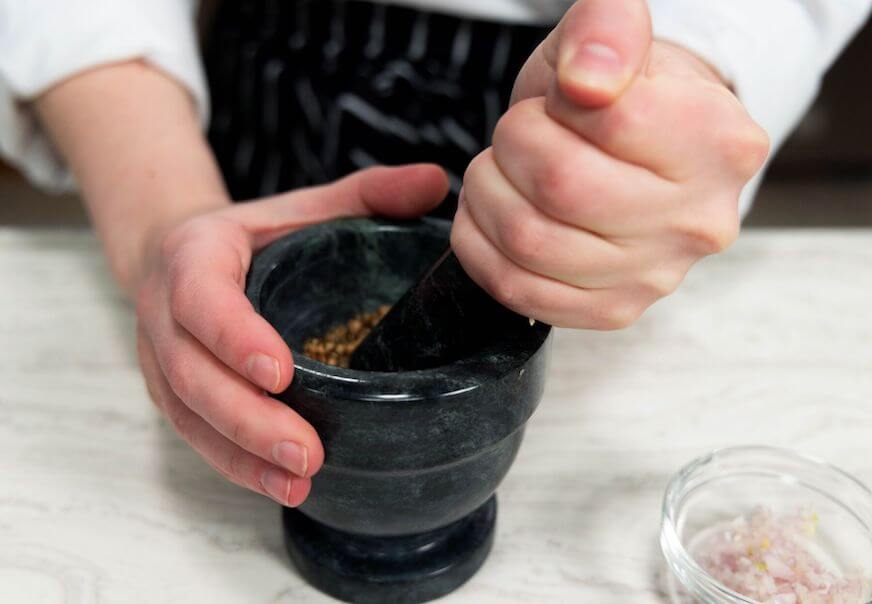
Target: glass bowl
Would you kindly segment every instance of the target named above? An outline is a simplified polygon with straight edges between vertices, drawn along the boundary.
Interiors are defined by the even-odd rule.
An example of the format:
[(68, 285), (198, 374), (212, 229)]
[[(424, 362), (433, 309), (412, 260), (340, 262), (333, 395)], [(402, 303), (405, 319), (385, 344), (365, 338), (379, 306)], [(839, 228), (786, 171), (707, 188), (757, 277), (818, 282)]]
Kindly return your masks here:
[(757, 510), (769, 510), (774, 515), (791, 514), (801, 509), (814, 516), (815, 528), (807, 538), (808, 550), (835, 575), (857, 571), (862, 594), (855, 604), (863, 604), (872, 598), (872, 491), (852, 476), (820, 460), (791, 451), (768, 447), (740, 447), (718, 450), (693, 461), (672, 478), (664, 496), (660, 542), (669, 572), (666, 578), (668, 595), (674, 604), (704, 603), (709, 604), (760, 603), (728, 588), (708, 573), (694, 555), (701, 542), (710, 542), (712, 535)]

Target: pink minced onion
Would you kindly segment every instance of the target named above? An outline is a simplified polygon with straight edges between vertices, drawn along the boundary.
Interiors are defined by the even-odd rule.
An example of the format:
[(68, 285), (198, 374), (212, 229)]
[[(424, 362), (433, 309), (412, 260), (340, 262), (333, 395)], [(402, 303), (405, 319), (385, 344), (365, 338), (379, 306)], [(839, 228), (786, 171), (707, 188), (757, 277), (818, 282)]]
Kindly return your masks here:
[(691, 552), (703, 569), (729, 589), (763, 604), (861, 604), (865, 595), (862, 575), (857, 570), (841, 574), (813, 541), (819, 520), (814, 512), (807, 510), (784, 516), (776, 516), (766, 508), (757, 508), (752, 513), (706, 531), (697, 537)]

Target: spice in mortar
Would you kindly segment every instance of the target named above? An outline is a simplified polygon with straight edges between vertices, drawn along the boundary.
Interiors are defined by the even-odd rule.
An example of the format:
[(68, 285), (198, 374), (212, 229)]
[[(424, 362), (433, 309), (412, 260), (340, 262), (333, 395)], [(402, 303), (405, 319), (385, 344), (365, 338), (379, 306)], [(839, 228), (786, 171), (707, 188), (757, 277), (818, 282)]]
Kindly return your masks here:
[(337, 325), (329, 329), (323, 336), (308, 339), (304, 343), (304, 354), (313, 359), (329, 365), (348, 368), (351, 357), (357, 347), (383, 317), (390, 311), (390, 305), (382, 305), (376, 310), (359, 314), (343, 324)]
[(704, 570), (725, 586), (736, 592), (763, 604), (859, 604), (864, 601), (864, 582), (859, 570), (843, 573), (814, 539), (819, 523), (818, 515), (811, 510), (803, 509), (791, 514), (780, 516), (765, 508), (758, 508), (751, 513), (724, 524), (716, 526), (697, 536), (691, 550), (694, 557)]

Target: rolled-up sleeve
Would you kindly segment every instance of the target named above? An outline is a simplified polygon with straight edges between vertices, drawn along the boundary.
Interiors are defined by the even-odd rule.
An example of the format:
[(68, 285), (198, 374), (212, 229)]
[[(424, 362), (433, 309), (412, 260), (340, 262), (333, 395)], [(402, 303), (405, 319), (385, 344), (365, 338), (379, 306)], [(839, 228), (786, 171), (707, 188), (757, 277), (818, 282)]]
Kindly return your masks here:
[[(649, 0), (655, 36), (682, 45), (707, 61), (729, 81), (753, 118), (768, 132), (774, 151), (781, 145), (806, 111), (817, 94), (823, 75), (869, 15), (871, 0)], [(743, 214), (748, 208), (759, 178), (748, 186), (741, 200)]]
[(205, 123), (208, 112), (208, 96), (199, 54), (196, 30), (196, 0), (0, 0), (0, 156), (23, 172), (36, 184), (46, 189), (60, 191), (74, 188), (74, 184), (63, 162), (35, 118), (30, 102), (55, 84), (80, 72), (102, 65), (133, 59), (145, 60), (177, 80), (189, 90)]

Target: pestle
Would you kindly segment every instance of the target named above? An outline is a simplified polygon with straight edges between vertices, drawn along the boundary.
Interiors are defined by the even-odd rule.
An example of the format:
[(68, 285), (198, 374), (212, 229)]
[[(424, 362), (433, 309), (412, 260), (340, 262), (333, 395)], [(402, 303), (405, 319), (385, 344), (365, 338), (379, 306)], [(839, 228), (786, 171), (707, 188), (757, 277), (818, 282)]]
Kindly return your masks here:
[(484, 346), (517, 320), (519, 326), (529, 327), (532, 322), (499, 304), (482, 289), (467, 275), (450, 247), (425, 274), (422, 279), (403, 296), (370, 332), (353, 353), (349, 364), (352, 369), (371, 371), (405, 371), (434, 368), (464, 357)]

